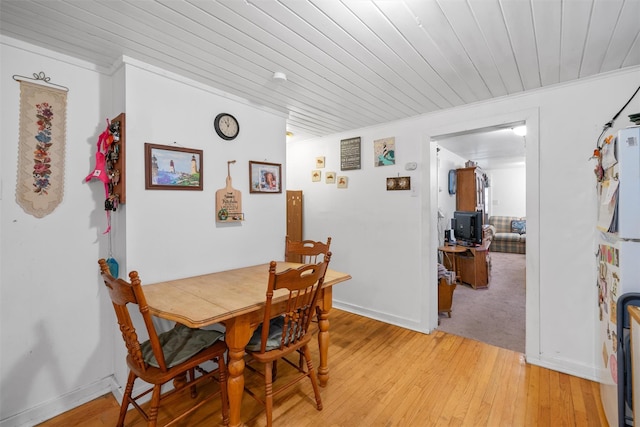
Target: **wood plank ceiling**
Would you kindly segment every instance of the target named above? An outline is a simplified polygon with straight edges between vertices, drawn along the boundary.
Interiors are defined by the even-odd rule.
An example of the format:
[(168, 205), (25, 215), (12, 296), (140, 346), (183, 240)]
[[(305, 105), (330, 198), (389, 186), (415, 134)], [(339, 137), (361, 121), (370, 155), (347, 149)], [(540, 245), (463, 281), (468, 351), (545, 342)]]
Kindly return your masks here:
[[(548, 86), (640, 64), (640, 0), (402, 0), (386, 1), (312, 0), (104, 0), (0, 0), (0, 34), (85, 60), (107, 71), (124, 54), (289, 115), (286, 127), (299, 138), (322, 136)], [(287, 81), (274, 82), (273, 72), (285, 72)]]

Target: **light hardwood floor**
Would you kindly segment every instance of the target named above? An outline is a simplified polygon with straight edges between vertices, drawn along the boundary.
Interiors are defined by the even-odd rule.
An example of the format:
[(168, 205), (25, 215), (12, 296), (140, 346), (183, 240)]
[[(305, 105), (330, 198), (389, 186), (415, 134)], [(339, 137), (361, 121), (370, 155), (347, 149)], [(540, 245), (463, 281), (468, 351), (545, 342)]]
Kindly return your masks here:
[[(313, 400), (313, 391), (308, 380), (276, 397), (274, 407), (274, 425), (279, 426), (350, 426), (509, 426), (607, 426), (600, 400), (598, 383), (527, 364), (522, 354), (438, 331), (428, 335), (415, 332), (335, 309), (331, 316), (331, 344), (329, 354), (330, 379), (327, 388), (321, 388), (324, 409), (317, 412)], [(69, 426), (114, 426), (118, 413), (118, 402), (109, 394), (41, 424), (45, 427)], [(177, 426), (203, 426), (220, 425), (220, 403), (217, 399), (215, 404), (201, 409)], [(248, 427), (265, 426), (265, 418), (261, 408), (250, 396), (243, 397), (243, 419)], [(146, 425), (134, 410), (130, 410), (125, 423), (127, 427)], [(247, 385), (261, 385), (252, 377), (247, 377)], [(285, 364), (279, 364), (279, 375), (286, 375)], [(317, 366), (317, 347), (313, 356)], [(191, 404), (192, 399), (181, 399)]]

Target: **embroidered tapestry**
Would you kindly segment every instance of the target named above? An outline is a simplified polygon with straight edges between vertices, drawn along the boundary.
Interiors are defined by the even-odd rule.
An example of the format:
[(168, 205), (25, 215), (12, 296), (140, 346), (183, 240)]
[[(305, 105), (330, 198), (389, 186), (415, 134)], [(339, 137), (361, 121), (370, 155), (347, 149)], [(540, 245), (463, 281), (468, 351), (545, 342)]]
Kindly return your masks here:
[(67, 95), (66, 91), (21, 81), (20, 86), (20, 110), (18, 164), (16, 194), (16, 200), (26, 213), (41, 218), (51, 213), (62, 201), (64, 190), (65, 147), (66, 135), (66, 105)]

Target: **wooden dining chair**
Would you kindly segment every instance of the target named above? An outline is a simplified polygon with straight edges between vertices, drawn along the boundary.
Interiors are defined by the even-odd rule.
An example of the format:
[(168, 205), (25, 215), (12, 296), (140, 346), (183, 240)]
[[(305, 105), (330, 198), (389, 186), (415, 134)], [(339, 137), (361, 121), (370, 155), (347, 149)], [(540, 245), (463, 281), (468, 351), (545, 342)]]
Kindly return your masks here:
[[(129, 370), (128, 378), (121, 405), (117, 427), (123, 426), (129, 404), (133, 405), (140, 413), (149, 426), (157, 426), (160, 404), (171, 396), (190, 386), (191, 399), (197, 396), (196, 385), (208, 380), (214, 380), (219, 383), (220, 392), (211, 394), (180, 414), (171, 413), (172, 419), (171, 423), (184, 418), (217, 396), (221, 396), (223, 425), (229, 425), (229, 414), (227, 392), (227, 375), (224, 355), (227, 348), (221, 332), (209, 330), (193, 329), (181, 324), (177, 323), (173, 329), (158, 335), (154, 326), (137, 271), (129, 272), (130, 283), (122, 279), (113, 278), (105, 259), (100, 259), (99, 263), (102, 277), (109, 293), (128, 353), (126, 360)], [(137, 305), (145, 325), (149, 339), (140, 343), (129, 309), (129, 304)], [(133, 396), (134, 383), (138, 378), (153, 386)], [(152, 392), (149, 407), (145, 410), (137, 400)], [(209, 361), (216, 363), (218, 367), (207, 371), (200, 366)], [(162, 394), (162, 386), (173, 379), (173, 389)]]
[[(317, 264), (306, 264), (297, 268), (276, 273), (276, 261), (271, 261), (270, 266), (263, 322), (255, 331), (246, 348), (250, 360), (247, 368), (264, 376), (265, 388), (264, 393), (257, 393), (246, 387), (246, 392), (265, 406), (267, 422), (267, 426), (272, 426), (273, 406), (273, 397), (307, 377), (311, 380), (316, 402), (317, 410), (323, 410), (316, 374), (313, 367), (309, 345), (312, 335), (308, 331), (332, 253), (328, 251), (323, 261)], [(293, 377), (281, 378), (276, 388), (273, 387), (273, 363), (280, 360), (298, 370)], [(302, 353), (306, 364), (306, 368), (287, 359), (288, 355)], [(276, 312), (275, 305), (284, 309), (284, 314), (271, 318)], [(253, 360), (263, 366), (263, 371), (253, 368), (251, 364)], [(286, 290), (283, 295), (280, 290)]]
[(285, 261), (302, 263), (307, 264), (314, 264), (318, 262), (329, 252), (331, 241), (331, 237), (328, 237), (326, 244), (320, 241), (306, 240), (299, 241), (291, 240), (286, 235), (285, 242)]
[[(299, 241), (289, 239), (289, 235), (285, 237), (285, 261), (302, 263), (307, 264), (315, 264), (322, 260), (329, 251), (332, 238), (328, 236), (326, 244), (320, 241), (306, 240)], [(302, 353), (299, 359), (299, 365), (302, 367), (304, 363)], [(277, 363), (274, 362), (273, 371), (274, 369), (274, 380), (277, 372)]]

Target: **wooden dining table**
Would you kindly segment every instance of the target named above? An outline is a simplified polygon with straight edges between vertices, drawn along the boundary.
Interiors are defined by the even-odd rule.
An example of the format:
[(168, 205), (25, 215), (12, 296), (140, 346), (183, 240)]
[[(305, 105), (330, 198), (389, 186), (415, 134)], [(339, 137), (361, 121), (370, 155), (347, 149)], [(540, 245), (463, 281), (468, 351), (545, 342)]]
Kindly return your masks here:
[[(241, 406), (244, 389), (244, 360), (245, 348), (253, 332), (263, 320), (269, 270), (269, 264), (257, 265), (145, 285), (143, 289), (151, 312), (154, 316), (178, 322), (193, 328), (198, 328), (219, 323), (225, 325), (225, 340), (228, 347), (228, 390), (230, 409), (230, 427), (241, 426)], [(349, 280), (351, 275), (329, 269), (326, 273), (323, 288), (318, 299), (318, 339), (320, 358), (318, 377), (321, 386), (325, 387), (329, 378), (328, 358), (329, 336), (329, 314), (332, 307), (332, 289), (333, 285)], [(279, 290), (274, 293), (272, 314), (276, 316), (284, 312), (284, 303), (286, 299), (286, 290)], [(277, 271), (299, 267), (299, 263), (278, 262)]]

